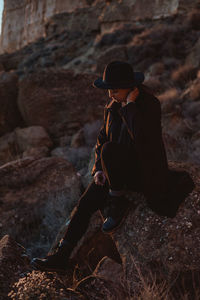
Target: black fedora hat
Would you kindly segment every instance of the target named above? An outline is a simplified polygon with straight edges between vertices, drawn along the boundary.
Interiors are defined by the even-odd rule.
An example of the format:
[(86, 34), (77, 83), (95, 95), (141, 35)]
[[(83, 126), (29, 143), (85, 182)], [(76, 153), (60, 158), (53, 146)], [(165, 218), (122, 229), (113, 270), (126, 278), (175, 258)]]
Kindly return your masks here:
[(113, 61), (106, 66), (104, 70), (103, 77), (98, 78), (98, 79), (93, 82), (93, 86), (98, 88), (105, 89), (120, 89), (131, 88), (137, 86), (143, 82), (144, 80), (144, 74), (141, 72), (134, 72), (132, 67), (129, 63), (120, 61)]

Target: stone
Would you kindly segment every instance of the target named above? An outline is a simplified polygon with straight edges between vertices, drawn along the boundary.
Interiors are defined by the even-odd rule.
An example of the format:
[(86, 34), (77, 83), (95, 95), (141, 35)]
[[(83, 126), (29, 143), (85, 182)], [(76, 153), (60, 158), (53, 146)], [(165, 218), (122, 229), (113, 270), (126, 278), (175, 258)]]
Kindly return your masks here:
[(1, 282), (0, 291), (1, 299), (6, 299), (11, 287), (13, 283), (19, 279), (22, 274), (28, 270), (29, 266), (28, 267), (29, 259), (27, 255), (26, 256), (26, 251), (24, 247), (23, 247), (12, 239), (9, 235), (4, 235), (0, 240), (0, 270), (1, 268), (0, 281)]
[(20, 150), (18, 148), (18, 144), (17, 146), (15, 135), (13, 131), (12, 133), (8, 133), (0, 137), (0, 165), (2, 165), (10, 161), (15, 160), (21, 156)]
[(83, 129), (80, 129), (73, 137), (72, 135), (71, 146), (72, 147), (77, 148), (85, 145), (85, 142), (84, 133)]
[(90, 156), (91, 148), (86, 146), (81, 146), (83, 147), (58, 147), (51, 151), (51, 156), (61, 157), (72, 163), (72, 164), (77, 170), (81, 169), (86, 166), (87, 166)]
[[(198, 237), (199, 233), (199, 217), (198, 213), (199, 209), (199, 188), (200, 178), (196, 171), (199, 167), (188, 163), (177, 163), (169, 162), (170, 169), (177, 170), (177, 168), (181, 170), (187, 170), (195, 183), (195, 187), (192, 192), (188, 195), (180, 206), (178, 212), (174, 218), (161, 217), (149, 209), (143, 200), (133, 196), (135, 204), (122, 226), (112, 234), (121, 256), (126, 279), (130, 284), (130, 290), (131, 296), (137, 295), (137, 291), (140, 287), (139, 283), (145, 275), (145, 282), (149, 278), (152, 284), (152, 275), (162, 282), (166, 281), (170, 284), (179, 285), (178, 278), (185, 274), (190, 272), (190, 282), (192, 282), (192, 272), (195, 271), (199, 272), (199, 253), (200, 245)], [(189, 290), (192, 290), (191, 286), (187, 286)], [(182, 276), (183, 282), (187, 279)]]
[(41, 70), (20, 80), (19, 87), (18, 105), (27, 127), (32, 126), (42, 126), (50, 136), (53, 141), (67, 134), (71, 135), (78, 131), (86, 122), (92, 122), (103, 117), (104, 94), (103, 92), (92, 87), (92, 83), (96, 78), (96, 76), (89, 74), (76, 74), (72, 71), (52, 69), (53, 70)]
[(40, 126), (29, 126), (31, 127), (23, 128), (16, 128), (15, 131), (16, 138), (18, 146), (21, 152), (23, 152), (29, 149), (30, 148), (45, 147), (49, 148), (53, 146), (52, 142), (49, 136), (44, 128)]
[(49, 155), (49, 151), (48, 147), (44, 146), (42, 147), (32, 147), (27, 149), (27, 150), (23, 152), (22, 157), (22, 158), (31, 157), (35, 159), (39, 159), (45, 157)]
[(86, 145), (93, 147), (96, 143), (98, 134), (102, 125), (102, 120), (98, 120), (91, 123), (88, 123), (84, 124), (83, 128)]
[(102, 74), (105, 67), (110, 61), (115, 60), (126, 61), (127, 58), (126, 53), (126, 48), (127, 47), (119, 45), (121, 46), (114, 46), (105, 51), (105, 52), (98, 57), (97, 58), (97, 63), (95, 72), (101, 74)]
[(193, 48), (190, 52), (188, 56), (186, 58), (186, 64), (188, 64), (194, 67), (194, 68), (198, 68), (200, 65), (200, 38), (199, 38)]
[(44, 36), (45, 30), (45, 20), (58, 13), (65, 12), (71, 12), (77, 9), (83, 7), (87, 5), (84, 0), (78, 1), (77, 0), (72, 2), (68, 1), (46, 0), (41, 2), (37, 2), (36, 0), (31, 1), (26, 0), (20, 1), (6, 0), (5, 2), (3, 18), (1, 42), (1, 51), (6, 52), (12, 52), (24, 46), (42, 36)]
[(55, 157), (45, 157), (37, 160), (31, 157), (27, 157), (6, 164), (0, 167), (0, 174), (1, 178), (0, 189), (0, 196), (1, 206), (0, 217), (2, 226), (1, 229), (0, 237), (6, 234), (10, 235), (28, 249), (26, 250), (33, 255), (44, 255), (49, 249), (50, 245), (53, 241), (61, 225), (72, 210), (80, 195), (80, 191), (81, 183), (72, 165), (64, 159)]

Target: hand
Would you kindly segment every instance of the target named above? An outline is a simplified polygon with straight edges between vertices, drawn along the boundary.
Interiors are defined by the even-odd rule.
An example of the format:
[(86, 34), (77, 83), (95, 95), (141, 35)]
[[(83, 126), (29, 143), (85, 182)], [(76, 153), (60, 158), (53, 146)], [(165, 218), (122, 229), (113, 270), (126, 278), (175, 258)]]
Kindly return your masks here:
[(103, 186), (105, 182), (106, 178), (106, 177), (103, 171), (97, 171), (94, 176), (94, 178), (95, 184)]
[(135, 88), (135, 89), (131, 91), (128, 95), (126, 99), (127, 103), (127, 104), (131, 102), (134, 102), (139, 94), (139, 92), (138, 88)]

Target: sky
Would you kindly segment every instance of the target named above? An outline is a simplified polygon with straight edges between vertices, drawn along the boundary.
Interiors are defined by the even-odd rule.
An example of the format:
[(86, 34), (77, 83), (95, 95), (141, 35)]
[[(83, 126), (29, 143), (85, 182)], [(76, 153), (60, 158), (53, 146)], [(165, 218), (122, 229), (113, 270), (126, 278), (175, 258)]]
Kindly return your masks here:
[(2, 18), (3, 8), (4, 4), (4, 0), (0, 0), (0, 34), (1, 32), (1, 28)]

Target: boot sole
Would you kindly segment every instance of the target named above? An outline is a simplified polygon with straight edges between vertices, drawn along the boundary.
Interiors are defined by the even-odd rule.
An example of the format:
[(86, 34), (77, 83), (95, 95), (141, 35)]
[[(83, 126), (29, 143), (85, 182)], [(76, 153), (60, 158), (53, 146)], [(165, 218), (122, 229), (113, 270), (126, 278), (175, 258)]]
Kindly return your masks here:
[(124, 215), (118, 225), (112, 229), (108, 231), (104, 231), (102, 228), (102, 232), (106, 234), (110, 234), (114, 233), (118, 228), (119, 230), (119, 228), (123, 223), (128, 215), (130, 206), (130, 204), (129, 204), (125, 213), (124, 214)]

